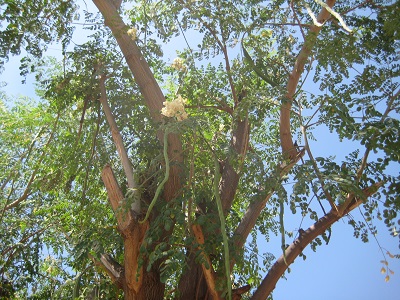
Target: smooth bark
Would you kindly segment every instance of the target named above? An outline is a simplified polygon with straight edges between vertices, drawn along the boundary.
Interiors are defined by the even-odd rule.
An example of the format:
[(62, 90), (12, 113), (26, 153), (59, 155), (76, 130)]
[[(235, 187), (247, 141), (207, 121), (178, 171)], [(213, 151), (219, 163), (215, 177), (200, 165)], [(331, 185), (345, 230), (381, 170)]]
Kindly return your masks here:
[[(305, 231), (301, 233), (299, 237), (285, 250), (285, 259), (283, 254), (273, 265), (252, 297), (251, 300), (266, 300), (268, 297), (275, 287), (277, 282), (287, 269), (302, 252), (304, 248), (308, 245), (317, 237), (326, 231), (333, 224), (342, 218), (334, 208), (331, 211), (321, 218)], [(383, 182), (379, 182), (364, 190), (364, 197), (367, 198), (376, 192), (383, 184)], [(346, 209), (345, 214), (349, 213), (363, 203), (362, 200), (353, 197), (351, 205)]]
[[(317, 39), (317, 37), (322, 28), (321, 26), (316, 26), (315, 24), (310, 27), (302, 48), (300, 51), (288, 80), (287, 87), (287, 92), (284, 100), (281, 106), (280, 113), (280, 137), (283, 156), (290, 159), (296, 157), (296, 150), (293, 143), (293, 138), (291, 132), (290, 120), (292, 105), (298, 84), (306, 63), (309, 58), (314, 45)], [(317, 21), (322, 24), (330, 17), (330, 13), (323, 7), (317, 18)], [(326, 4), (331, 8), (335, 4), (336, 0), (327, 0)]]

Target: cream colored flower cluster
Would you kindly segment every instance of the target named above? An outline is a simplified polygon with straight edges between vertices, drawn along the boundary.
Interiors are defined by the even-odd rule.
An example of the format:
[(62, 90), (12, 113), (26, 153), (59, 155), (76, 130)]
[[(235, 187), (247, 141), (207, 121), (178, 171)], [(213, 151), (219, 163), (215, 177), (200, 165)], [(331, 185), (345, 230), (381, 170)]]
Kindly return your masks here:
[(135, 28), (130, 28), (127, 32), (127, 33), (132, 40), (135, 41), (136, 39), (137, 33), (137, 29)]
[(186, 101), (180, 96), (182, 95), (178, 95), (178, 97), (172, 101), (168, 102), (169, 101), (163, 102), (164, 106), (161, 111), (161, 114), (167, 117), (176, 117), (177, 121), (181, 121), (187, 119), (188, 116), (185, 110), (184, 105)]
[(176, 70), (181, 71), (185, 71), (186, 69), (186, 67), (184, 63), (185, 62), (184, 59), (178, 57), (174, 59), (171, 66), (173, 68)]

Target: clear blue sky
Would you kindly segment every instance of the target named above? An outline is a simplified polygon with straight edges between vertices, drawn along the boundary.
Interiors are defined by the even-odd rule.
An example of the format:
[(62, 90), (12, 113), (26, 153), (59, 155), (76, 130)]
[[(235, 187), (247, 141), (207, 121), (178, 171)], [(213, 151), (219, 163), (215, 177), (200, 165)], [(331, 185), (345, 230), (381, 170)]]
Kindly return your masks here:
[[(371, 237), (369, 243), (365, 244), (359, 239), (353, 238), (353, 228), (347, 224), (347, 217), (344, 221), (340, 221), (333, 225), (331, 239), (329, 245), (324, 244), (317, 248), (317, 252), (313, 252), (308, 246), (304, 251), (307, 257), (306, 261), (299, 257), (291, 267), (291, 273), (285, 275), (288, 280), (280, 279), (274, 292), (274, 299), (279, 300), (297, 299), (350, 300), (361, 299), (365, 300), (382, 298), (386, 300), (400, 300), (400, 261), (396, 259), (390, 259), (387, 255), (389, 266), (395, 273), (388, 282), (384, 282), (385, 275), (380, 273), (383, 257), (375, 240)], [(0, 76), (0, 82), (7, 82), (7, 86), (0, 88), (10, 96), (24, 95), (36, 98), (34, 94), (33, 78), (28, 76), (27, 85), (22, 85), (19, 75), (19, 64), (18, 59), (12, 58), (6, 65), (5, 70)], [(311, 141), (311, 147), (322, 155), (335, 155), (340, 157), (349, 154), (348, 146), (353, 147), (347, 142), (339, 143), (335, 137), (326, 132), (321, 132), (317, 142)], [(399, 237), (394, 238), (390, 236), (387, 228), (382, 222), (374, 224), (378, 227), (378, 239), (381, 246), (395, 255), (399, 253)], [(281, 256), (280, 237), (271, 236), (270, 242), (259, 240), (260, 253), (270, 251), (277, 257)], [(300, 219), (296, 216), (292, 216), (289, 209), (286, 209), (286, 230), (294, 230), (299, 227)], [(304, 230), (313, 223), (310, 219), (304, 219), (302, 226)], [(168, 59), (173, 60), (176, 50), (166, 51)], [(356, 211), (352, 214), (356, 220), (360, 220), (360, 212)], [(50, 55), (59, 55), (60, 50), (50, 51)], [(392, 166), (392, 174), (398, 174), (399, 170)], [(180, 46), (184, 46), (183, 36), (182, 41)], [(286, 243), (290, 242), (288, 237)]]

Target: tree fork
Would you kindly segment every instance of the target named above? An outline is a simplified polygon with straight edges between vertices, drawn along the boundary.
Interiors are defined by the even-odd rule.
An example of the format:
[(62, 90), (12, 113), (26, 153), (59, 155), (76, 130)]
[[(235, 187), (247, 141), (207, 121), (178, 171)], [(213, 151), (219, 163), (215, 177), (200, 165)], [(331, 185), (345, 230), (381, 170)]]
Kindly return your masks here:
[[(151, 116), (155, 123), (161, 123), (162, 119), (161, 110), (166, 99), (152, 72), (135, 41), (127, 33), (128, 27), (123, 21), (117, 9), (118, 4), (111, 0), (93, 0), (93, 2), (103, 16), (105, 21), (105, 25), (109, 27), (119, 46), (132, 73), (148, 108)], [(172, 166), (169, 179), (164, 189), (164, 197), (167, 202), (175, 197), (181, 186), (179, 174), (181, 170), (177, 165)], [(175, 160), (178, 164), (183, 161), (182, 152), (182, 144), (178, 135), (174, 133), (170, 133), (168, 139), (168, 152), (171, 162)], [(162, 143), (163, 139), (163, 131), (158, 132), (158, 138)]]
[[(112, 168), (107, 164), (103, 169), (101, 177), (105, 185), (111, 206), (116, 216), (119, 230), (124, 240), (124, 263), (123, 272), (120, 270), (117, 275), (113, 270), (118, 268), (109, 269), (109, 265), (114, 266), (113, 264), (106, 264), (105, 261), (101, 260), (102, 263), (107, 270), (114, 282), (122, 280), (123, 284), (122, 284), (125, 294), (125, 299), (137, 299), (136, 295), (140, 292), (142, 286), (144, 274), (143, 273), (143, 267), (139, 268), (138, 263), (139, 251), (148, 227), (148, 223), (140, 224), (137, 221), (132, 215), (130, 207), (126, 207), (124, 200), (124, 196), (113, 173)], [(123, 280), (119, 277), (123, 276), (124, 276)], [(117, 286), (121, 286), (121, 284), (117, 284)]]

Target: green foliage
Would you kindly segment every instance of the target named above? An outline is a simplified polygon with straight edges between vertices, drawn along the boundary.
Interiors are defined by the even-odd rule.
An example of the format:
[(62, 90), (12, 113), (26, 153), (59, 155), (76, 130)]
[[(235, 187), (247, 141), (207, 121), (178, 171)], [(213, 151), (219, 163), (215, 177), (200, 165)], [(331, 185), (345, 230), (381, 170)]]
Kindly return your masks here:
[[(180, 122), (170, 119), (161, 124), (153, 122), (140, 91), (114, 38), (96, 14), (84, 12), (86, 41), (69, 48), (77, 5), (72, 1), (2, 1), (1, 5), (0, 66), (13, 54), (19, 54), (24, 48), (29, 56), (22, 61), (22, 73), (32, 72), (35, 76), (40, 103), (34, 103), (28, 99), (8, 99), (0, 93), (0, 240), (0, 274), (12, 281), (17, 297), (32, 299), (80, 297), (116, 298), (117, 292), (109, 279), (93, 262), (106, 252), (123, 264), (123, 240), (116, 228), (116, 221), (100, 178), (101, 169), (107, 162), (111, 165), (125, 195), (128, 190), (124, 173), (98, 100), (100, 96), (99, 75), (106, 75), (107, 97), (137, 176), (144, 215), (149, 208), (150, 227), (140, 248), (140, 265), (147, 271), (159, 268), (167, 299), (176, 296), (181, 274), (188, 268), (189, 254), (193, 254), (197, 262), (215, 270), (219, 291), (226, 287), (224, 252), (229, 245), (229, 256), (237, 262), (233, 270), (234, 288), (249, 284), (255, 289), (260, 283), (262, 276), (296, 235), (299, 226), (288, 225), (289, 209), (309, 226), (330, 211), (328, 195), (340, 206), (350, 192), (363, 202), (359, 219), (348, 217), (355, 236), (365, 242), (376, 233), (375, 221), (383, 220), (394, 236), (398, 236), (400, 200), (400, 177), (392, 171), (400, 165), (398, 43), (399, 3), (343, 1), (334, 7), (353, 32), (346, 32), (336, 19), (330, 19), (324, 24), (319, 35), (306, 38), (311, 18), (300, 2), (270, 1), (137, 1), (124, 13), (129, 27), (137, 29), (136, 41), (169, 102), (180, 96), (186, 100), (185, 109), (190, 118)], [(306, 146), (316, 158), (306, 156), (282, 179), (279, 173), (284, 165), (279, 136), (280, 108), (285, 99), (290, 74), (303, 45), (311, 45), (310, 39), (316, 41), (296, 92), (292, 110), (291, 129), (302, 150)], [(216, 201), (216, 167), (224, 168), (228, 163), (239, 176), (237, 190), (225, 220), (226, 238), (232, 239), (249, 206), (265, 199), (271, 192), (275, 192), (259, 215), (243, 249), (234, 249), (233, 243), (224, 241)], [(161, 186), (167, 170), (164, 154), (168, 145), (159, 142), (160, 131), (168, 128), (182, 139), (184, 160), (181, 166), (182, 187), (176, 198), (167, 203), (162, 197)], [(327, 128), (330, 136), (357, 148), (344, 148), (344, 158), (336, 158), (336, 149), (314, 149), (305, 139), (321, 141), (320, 132)], [(245, 157), (239, 156), (235, 149), (237, 124), (246, 119), (250, 125), (249, 145)], [(275, 253), (260, 254), (260, 242), (269, 241), (272, 234), (282, 237)], [(54, 41), (62, 41), (62, 58), (42, 58), (43, 51)], [(199, 245), (191, 233), (191, 224), (201, 225), (206, 241)], [(385, 184), (373, 197), (365, 198), (363, 190), (378, 182)], [(162, 55), (175, 46), (181, 67)], [(330, 231), (310, 243), (313, 250), (330, 239)], [(313, 2), (311, 9), (316, 13), (321, 7)], [(204, 253), (213, 259), (210, 266), (204, 258)]]
[(1, 48), (0, 51), (0, 68), (3, 68), (4, 62), (8, 60), (10, 54), (15, 55), (21, 54), (21, 50), (25, 50), (29, 56), (22, 58), (22, 65), (21, 74), (25, 75), (33, 69), (29, 70), (28, 67), (31, 57), (41, 57), (44, 51), (48, 49), (48, 44), (56, 41), (62, 43), (64, 47), (67, 46), (72, 36), (74, 27), (70, 23), (79, 17), (76, 13), (77, 7), (73, 1), (50, 0), (34, 1), (5, 0), (0, 2), (1, 7), (0, 16), (0, 21), (3, 27), (0, 33)]

